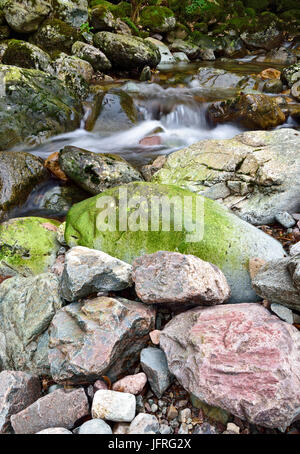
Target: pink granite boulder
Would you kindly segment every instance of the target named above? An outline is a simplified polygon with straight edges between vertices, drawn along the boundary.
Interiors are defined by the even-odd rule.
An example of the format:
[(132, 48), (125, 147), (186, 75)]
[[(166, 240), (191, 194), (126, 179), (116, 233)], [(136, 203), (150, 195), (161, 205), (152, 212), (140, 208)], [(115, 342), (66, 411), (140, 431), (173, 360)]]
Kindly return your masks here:
[(144, 303), (192, 304), (203, 305), (213, 305), (220, 304), (227, 300), (230, 296), (230, 288), (224, 275), (216, 266), (199, 258), (192, 255), (186, 255), (175, 252), (160, 251), (155, 253), (139, 257), (134, 261), (132, 278), (135, 283), (135, 289), (138, 296)]
[(119, 380), (113, 384), (112, 389), (112, 390), (122, 392), (128, 393), (136, 395), (140, 394), (142, 391), (147, 382), (147, 377), (145, 373), (142, 372), (134, 375), (129, 375)]
[(296, 328), (282, 321), (259, 304), (251, 303), (225, 305), (208, 308), (196, 308), (178, 315), (169, 322), (161, 333), (160, 346), (165, 352), (170, 370), (177, 378), (184, 388), (209, 405), (216, 406), (252, 423), (271, 428), (285, 428), (300, 417), (300, 334)]

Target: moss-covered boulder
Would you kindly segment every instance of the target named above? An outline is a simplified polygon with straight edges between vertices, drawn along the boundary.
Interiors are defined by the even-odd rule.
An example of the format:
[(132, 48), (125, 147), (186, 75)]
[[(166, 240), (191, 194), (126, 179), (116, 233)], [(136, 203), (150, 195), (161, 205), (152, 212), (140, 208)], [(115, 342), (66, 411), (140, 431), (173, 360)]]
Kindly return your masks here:
[(5, 18), (9, 26), (15, 31), (19, 33), (30, 33), (36, 31), (43, 20), (49, 15), (52, 10), (51, 0), (8, 0), (1, 3), (4, 3), (3, 10)]
[(53, 7), (55, 16), (70, 25), (75, 27), (79, 27), (88, 21), (88, 0), (53, 0)]
[(125, 70), (140, 70), (145, 66), (156, 67), (160, 61), (160, 54), (158, 49), (150, 43), (140, 38), (127, 35), (123, 35), (106, 32), (99, 32), (94, 35), (94, 45), (105, 54), (115, 68)]
[(298, 82), (300, 79), (300, 63), (298, 63), (287, 67), (283, 69), (282, 74), (282, 78), (283, 82), (287, 84), (290, 87), (292, 87), (294, 83)]
[(33, 45), (28, 42), (20, 40), (13, 39), (8, 41), (6, 50), (4, 54), (2, 59), (2, 63), (8, 65), (14, 65), (19, 67), (31, 69), (35, 69), (47, 72), (53, 75), (53, 69), (51, 65), (51, 59), (49, 55), (44, 51), (37, 46)]
[(8, 220), (0, 225), (0, 275), (9, 276), (20, 274), (26, 276), (40, 274), (46, 272), (54, 263), (56, 258), (56, 254), (60, 246), (56, 239), (56, 232), (60, 223), (56, 221), (52, 220), (34, 217), (26, 217)]
[(271, 25), (266, 29), (259, 31), (253, 33), (245, 32), (241, 35), (241, 38), (245, 44), (249, 49), (260, 49), (271, 50), (275, 48), (280, 46), (280, 45), (283, 40), (283, 33), (276, 28)]
[(22, 152), (6, 152), (4, 151), (0, 153), (0, 217), (11, 208), (22, 203), (26, 198), (35, 185), (47, 177), (47, 172), (41, 159), (34, 156), (28, 153)]
[(86, 61), (90, 63), (95, 71), (101, 71), (105, 72), (111, 70), (111, 64), (110, 62), (103, 52), (91, 45), (83, 42), (77, 41), (72, 47), (72, 54), (81, 59)]
[(81, 34), (79, 30), (64, 22), (59, 19), (49, 19), (44, 22), (38, 30), (30, 39), (32, 43), (37, 45), (43, 49), (48, 52), (55, 52), (59, 51), (66, 52), (70, 52), (73, 44), (81, 38)]
[(140, 23), (143, 27), (148, 28), (151, 32), (158, 33), (166, 33), (171, 31), (175, 29), (176, 23), (176, 19), (172, 10), (166, 7), (160, 6), (149, 6), (142, 9), (140, 15)]
[(115, 20), (114, 16), (110, 10), (110, 8), (109, 8), (104, 5), (99, 5), (91, 9), (89, 16), (89, 21), (91, 26), (93, 27), (94, 31), (114, 31), (115, 29)]
[(134, 181), (142, 180), (141, 174), (122, 158), (118, 155), (94, 153), (83, 149), (71, 146), (66, 146), (60, 153), (59, 161), (61, 169), (65, 172), (68, 177), (88, 192), (94, 194), (98, 194), (109, 188)]
[(211, 104), (208, 109), (208, 118), (214, 123), (238, 123), (247, 128), (252, 129), (270, 129), (282, 124), (285, 122), (285, 115), (278, 105), (273, 99), (266, 95), (260, 94), (242, 94), (226, 101), (219, 101)]
[(22, 142), (26, 142), (31, 144), (39, 143), (53, 135), (76, 129), (80, 124), (81, 117), (83, 113), (81, 102), (76, 98), (74, 93), (70, 90), (60, 81), (55, 76), (51, 76), (41, 71), (29, 69), (18, 68), (14, 66), (0, 65), (0, 76), (3, 83), (1, 86), (3, 90), (0, 100), (0, 150), (4, 150)]
[[(80, 245), (100, 250), (131, 264), (136, 257), (161, 250), (176, 251), (186, 254), (192, 254), (216, 265), (224, 272), (232, 291), (232, 302), (255, 301), (257, 297), (252, 289), (248, 269), (249, 259), (257, 257), (267, 260), (272, 257), (283, 257), (284, 251), (279, 243), (256, 228), (240, 219), (216, 202), (175, 186), (146, 183), (131, 183), (121, 187), (111, 189), (73, 206), (67, 215), (65, 238), (69, 246)], [(173, 198), (174, 209), (166, 210), (159, 211), (159, 202), (164, 203)], [(170, 210), (170, 226), (163, 223), (162, 214), (166, 215)]]

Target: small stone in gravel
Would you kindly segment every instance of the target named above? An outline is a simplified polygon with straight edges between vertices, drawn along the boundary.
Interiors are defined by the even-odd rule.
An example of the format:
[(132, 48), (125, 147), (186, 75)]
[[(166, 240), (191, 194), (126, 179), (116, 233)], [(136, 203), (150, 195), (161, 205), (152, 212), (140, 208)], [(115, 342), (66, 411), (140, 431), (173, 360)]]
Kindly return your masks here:
[(39, 399), (24, 410), (13, 416), (10, 421), (16, 434), (33, 434), (45, 429), (56, 427), (72, 428), (77, 420), (81, 419), (89, 414), (89, 407), (87, 397), (83, 388), (81, 387), (68, 392), (61, 389), (55, 391)]
[(138, 395), (137, 397), (136, 395), (136, 409), (137, 413), (143, 413), (145, 409), (142, 396)]
[(157, 348), (149, 347), (141, 350), (141, 365), (143, 370), (146, 374), (150, 385), (152, 390), (158, 398), (162, 397), (162, 396), (166, 390), (170, 385), (172, 381), (172, 377), (169, 371), (167, 362), (166, 357), (162, 350)]
[(148, 304), (158, 303), (171, 304), (186, 304), (213, 305), (220, 304), (227, 300), (230, 296), (230, 289), (224, 274), (216, 266), (204, 261), (199, 258), (192, 255), (186, 255), (175, 252), (164, 251), (160, 251), (153, 254), (145, 255), (138, 258), (134, 261), (133, 266), (132, 278), (135, 283), (135, 289), (138, 296), (142, 301)]
[(106, 291), (117, 291), (122, 290), (131, 285), (131, 274), (132, 266), (101, 251), (91, 249), (84, 247), (78, 246), (73, 248), (65, 255), (65, 264), (61, 282), (61, 291), (64, 298), (68, 301), (75, 301), (76, 299), (85, 297), (97, 292)]
[(272, 303), (270, 307), (272, 311), (273, 312), (280, 318), (288, 323), (293, 324), (294, 322), (293, 312), (288, 308), (282, 305), (276, 303)]
[(174, 405), (170, 405), (170, 406), (168, 410), (167, 416), (168, 420), (172, 420), (176, 418), (177, 418), (178, 414), (178, 412)]
[(154, 415), (150, 415), (145, 413), (139, 413), (134, 419), (131, 423), (129, 429), (129, 434), (159, 434), (159, 423), (157, 419)]
[(78, 434), (112, 434), (112, 430), (110, 426), (104, 421), (101, 419), (93, 419), (89, 421), (88, 421), (81, 425), (78, 431)]
[(152, 404), (151, 407), (151, 411), (152, 413), (156, 413), (158, 410), (158, 406), (156, 404)]
[(18, 413), (36, 401), (41, 395), (41, 386), (38, 378), (28, 373), (17, 371), (2, 371), (0, 374), (0, 433), (4, 433), (11, 430), (10, 421), (10, 417), (15, 414)]
[(288, 228), (289, 228), (293, 227), (296, 223), (296, 222), (292, 215), (291, 215), (287, 212), (280, 212), (275, 215), (275, 220), (283, 226), (283, 227)]
[(172, 434), (173, 432), (172, 428), (169, 425), (165, 424), (161, 424), (160, 427), (160, 434)]
[(96, 381), (93, 386), (94, 392), (95, 393), (99, 390), (107, 390), (108, 388), (108, 387), (104, 380), (103, 380), (100, 379)]
[(122, 392), (128, 393), (136, 395), (140, 394), (142, 391), (147, 382), (147, 377), (145, 373), (141, 372), (141, 373), (134, 375), (129, 375), (119, 380), (113, 384), (112, 389), (112, 390)]
[(60, 427), (55, 427), (51, 428), (48, 428), (38, 432), (35, 434), (44, 434), (48, 435), (59, 434), (71, 434), (72, 436), (72, 432), (64, 428)]
[(92, 408), (92, 417), (111, 421), (120, 422), (130, 422), (134, 419), (136, 410), (136, 400), (133, 394), (117, 392), (118, 391), (104, 390), (100, 390), (95, 393), (93, 401)]
[(178, 434), (189, 434), (189, 429), (187, 424), (183, 423), (182, 423), (178, 431)]
[(289, 251), (290, 255), (290, 256), (294, 256), (300, 254), (300, 241), (298, 241), (298, 242), (291, 246)]
[(129, 429), (130, 425), (129, 423), (118, 423), (114, 425), (113, 430), (113, 434), (115, 435), (119, 435), (128, 434)]
[(151, 331), (149, 335), (150, 335), (151, 342), (155, 345), (159, 345), (160, 334), (160, 330), (153, 330), (155, 331)]
[(210, 435), (213, 434), (217, 434), (216, 428), (208, 423), (206, 422), (205, 422), (201, 425), (196, 425), (194, 429), (193, 434), (206, 434)]
[(184, 408), (186, 409), (180, 410), (178, 420), (183, 423), (187, 423), (190, 421), (188, 421), (191, 417), (191, 410), (188, 408)]
[(236, 424), (232, 423), (228, 423), (227, 426), (226, 430), (231, 433), (238, 434), (240, 433), (240, 429)]

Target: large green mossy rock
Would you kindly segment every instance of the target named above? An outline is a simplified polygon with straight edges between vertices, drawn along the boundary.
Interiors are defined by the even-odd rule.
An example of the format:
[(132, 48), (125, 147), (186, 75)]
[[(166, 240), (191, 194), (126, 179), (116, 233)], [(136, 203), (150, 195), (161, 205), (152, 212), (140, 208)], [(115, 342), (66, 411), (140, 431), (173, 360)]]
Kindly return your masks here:
[(35, 217), (16, 218), (0, 224), (0, 275), (5, 276), (19, 275), (27, 276), (40, 274), (48, 271), (55, 261), (57, 252), (60, 246), (56, 239), (56, 231), (60, 224), (59, 222), (52, 220)]
[[(161, 250), (176, 251), (197, 256), (218, 266), (225, 274), (231, 287), (232, 293), (231, 302), (239, 302), (254, 301), (258, 298), (252, 288), (248, 268), (250, 258), (260, 258), (266, 260), (277, 257), (284, 257), (284, 251), (278, 242), (258, 229), (240, 219), (219, 204), (211, 200), (175, 186), (146, 183), (131, 183), (121, 187), (123, 191), (127, 188), (127, 198), (132, 201), (136, 198), (143, 197), (141, 209), (155, 211), (150, 207), (154, 200), (161, 201), (164, 196), (168, 200), (174, 197), (174, 210), (171, 209), (170, 231), (166, 231), (167, 227), (162, 227), (161, 219), (156, 227), (146, 222), (142, 230), (133, 231), (133, 223), (130, 230), (119, 225), (119, 201), (120, 187), (111, 189), (75, 205), (70, 210), (67, 216), (65, 238), (70, 246), (80, 245), (100, 250), (127, 262), (131, 263), (136, 257)], [(110, 229), (104, 230), (102, 222), (109, 222), (109, 218), (104, 219), (104, 210), (109, 206), (116, 205), (116, 228), (110, 225)], [(132, 208), (126, 209), (123, 204), (130, 223), (137, 214), (136, 209)], [(187, 207), (184, 217), (184, 227), (179, 230), (174, 230), (175, 224), (180, 226), (181, 212), (184, 213), (184, 207)], [(197, 230), (200, 235), (191, 237), (192, 228), (187, 226), (192, 223), (197, 222)], [(187, 203), (193, 203), (193, 209), (189, 210)], [(197, 211), (196, 203), (200, 204)], [(147, 220), (151, 219), (150, 213)], [(201, 236), (203, 226), (203, 238)]]
[(36, 144), (41, 142), (53, 135), (73, 130), (79, 127), (83, 109), (81, 103), (72, 90), (68, 89), (63, 83), (54, 76), (49, 75), (39, 70), (19, 68), (15, 66), (4, 65), (0, 65), (0, 88), (1, 92), (0, 101), (0, 150), (4, 150), (12, 147), (20, 143), (26, 142), (30, 144)]

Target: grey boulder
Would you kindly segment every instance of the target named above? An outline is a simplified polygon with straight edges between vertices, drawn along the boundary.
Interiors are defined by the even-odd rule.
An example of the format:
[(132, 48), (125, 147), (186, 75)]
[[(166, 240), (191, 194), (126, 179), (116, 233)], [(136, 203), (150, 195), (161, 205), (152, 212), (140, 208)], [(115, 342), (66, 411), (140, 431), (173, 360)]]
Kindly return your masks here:
[(112, 430), (110, 426), (104, 421), (101, 419), (93, 419), (86, 422), (79, 427), (78, 433), (79, 435), (84, 434), (106, 434), (108, 435), (112, 434)]
[(167, 360), (165, 355), (163, 351), (157, 348), (148, 347), (142, 350), (140, 358), (141, 366), (143, 370), (147, 376), (150, 386), (155, 395), (159, 398), (163, 395), (172, 382), (173, 378), (169, 370)]

